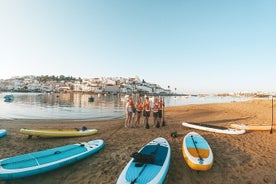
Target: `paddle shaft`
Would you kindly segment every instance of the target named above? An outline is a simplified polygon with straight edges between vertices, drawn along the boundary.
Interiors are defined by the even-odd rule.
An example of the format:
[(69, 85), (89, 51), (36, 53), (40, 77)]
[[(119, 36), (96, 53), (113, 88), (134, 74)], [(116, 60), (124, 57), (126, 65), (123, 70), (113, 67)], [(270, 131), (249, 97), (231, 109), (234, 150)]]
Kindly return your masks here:
[(272, 122), (270, 132), (270, 134), (272, 134), (273, 120), (273, 95), (272, 98)]
[(164, 96), (163, 98), (162, 111), (162, 126), (165, 126), (164, 113)]
[[(144, 164), (143, 168), (142, 169), (139, 173), (137, 177), (132, 181), (131, 180), (131, 184), (135, 184), (136, 181), (142, 173), (148, 164)], [(159, 144), (157, 144), (156, 149), (150, 154), (153, 154), (157, 151), (159, 146), (161, 145)]]
[(145, 128), (148, 129), (149, 129), (149, 125), (148, 120), (149, 119), (147, 115), (146, 118), (146, 124)]
[(193, 135), (191, 135), (192, 140), (195, 147), (195, 148), (200, 160), (204, 160), (203, 159), (200, 155), (198, 149), (196, 145), (196, 143), (193, 138)]

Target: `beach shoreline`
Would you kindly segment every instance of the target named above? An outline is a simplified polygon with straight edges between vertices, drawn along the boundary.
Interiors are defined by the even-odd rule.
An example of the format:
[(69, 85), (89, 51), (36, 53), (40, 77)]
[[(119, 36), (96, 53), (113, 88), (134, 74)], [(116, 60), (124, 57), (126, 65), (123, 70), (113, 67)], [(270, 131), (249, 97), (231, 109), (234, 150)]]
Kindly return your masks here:
[[(41, 150), (74, 143), (85, 142), (95, 139), (103, 139), (105, 142), (105, 147), (97, 153), (83, 160), (56, 170), (42, 174), (20, 179), (11, 180), (7, 183), (89, 183), (94, 184), (115, 183), (121, 172), (130, 159), (130, 155), (138, 150), (145, 144), (157, 137), (163, 137), (167, 139), (170, 144), (172, 151), (170, 167), (164, 184), (207, 183), (263, 183), (276, 184), (276, 165), (275, 161), (276, 149), (276, 131), (271, 134), (267, 131), (250, 131), (242, 135), (230, 135), (208, 132), (186, 128), (181, 125), (183, 121), (199, 123), (206, 123), (214, 125), (226, 126), (230, 127), (230, 123), (257, 125), (271, 125), (271, 105), (270, 101), (264, 100), (252, 100), (250, 101), (213, 104), (193, 105), (170, 107), (165, 107), (165, 127), (146, 129), (142, 127), (136, 128), (124, 128), (124, 118), (108, 120), (97, 120), (93, 121), (89, 120), (33, 120), (0, 120), (0, 129), (7, 129), (8, 135), (0, 139), (1, 148), (0, 153), (0, 159)], [(203, 172), (197, 172), (190, 169), (185, 162), (182, 153), (181, 147), (184, 135), (191, 131), (195, 131), (204, 137), (208, 142), (214, 154), (214, 165), (210, 170)], [(83, 137), (59, 138), (37, 138), (27, 139), (27, 136), (19, 133), (19, 128), (34, 128), (49, 129), (56, 128), (60, 129), (79, 128), (83, 126), (90, 128), (95, 128), (100, 131), (95, 135)], [(180, 137), (173, 138), (169, 135), (176, 130)], [(0, 184), (5, 183), (7, 181), (0, 181)], [(152, 118), (150, 122), (152, 126)]]

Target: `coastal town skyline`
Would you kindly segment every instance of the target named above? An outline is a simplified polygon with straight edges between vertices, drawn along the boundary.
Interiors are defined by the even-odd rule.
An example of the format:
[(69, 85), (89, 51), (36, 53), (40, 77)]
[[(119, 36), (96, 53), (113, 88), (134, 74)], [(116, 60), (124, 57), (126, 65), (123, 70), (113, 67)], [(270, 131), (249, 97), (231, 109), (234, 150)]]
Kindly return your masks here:
[(170, 87), (178, 93), (212, 93), (235, 92), (255, 92), (259, 91), (276, 92), (276, 86), (271, 82), (276, 76), (275, 70), (276, 66), (276, 39), (275, 34), (276, 30), (275, 13), (276, 2), (271, 0), (265, 1), (241, 1), (235, 0), (230, 2), (214, 0), (210, 2), (204, 1), (121, 1), (83, 1), (79, 2), (51, 1), (14, 1), (2, 0), (0, 4), (0, 47), (1, 51), (0, 56), (1, 65), (0, 72), (0, 79), (7, 79), (14, 76), (37, 75), (61, 75), (85, 78), (108, 77), (130, 77), (139, 76), (149, 82), (158, 84), (164, 88)]
[(155, 95), (168, 96), (200, 96), (202, 97), (210, 95), (225, 97), (225, 96), (248, 97), (266, 98), (269, 97), (276, 96), (276, 92), (258, 91), (253, 92), (243, 91), (235, 92), (213, 93), (179, 93), (176, 88), (171, 88), (171, 86), (163, 87), (156, 83), (152, 83), (138, 76), (126, 78), (122, 77), (107, 77), (85, 78), (61, 75), (59, 76), (42, 75), (38, 76), (30, 75), (25, 76), (15, 76), (11, 78), (7, 79), (0, 79), (0, 92), (35, 92), (39, 93), (43, 92), (52, 93), (59, 93), (76, 92), (97, 94), (104, 95), (120, 95), (122, 94), (133, 95), (137, 94), (142, 95), (150, 95), (157, 96)]
[(162, 88), (159, 84), (155, 84), (151, 83), (139, 78), (138, 76), (130, 78), (116, 77), (85, 78), (76, 78), (72, 76), (66, 76), (62, 75), (58, 76), (40, 75), (42, 76), (27, 75), (29, 76), (16, 76), (9, 79), (0, 79), (0, 91), (25, 92), (46, 92), (50, 93), (54, 92), (58, 93), (69, 92), (80, 92), (100, 94), (111, 94), (115, 95), (120, 94), (140, 94), (163, 95), (170, 95), (175, 94), (175, 91), (171, 90), (169, 85), (168, 88)]

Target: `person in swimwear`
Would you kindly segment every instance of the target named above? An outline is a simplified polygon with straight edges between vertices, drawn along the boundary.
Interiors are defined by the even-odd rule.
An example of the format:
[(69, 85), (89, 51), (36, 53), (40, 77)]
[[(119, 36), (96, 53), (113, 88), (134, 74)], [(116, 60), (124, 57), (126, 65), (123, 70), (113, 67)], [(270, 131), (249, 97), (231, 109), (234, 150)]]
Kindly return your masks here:
[(159, 104), (158, 115), (160, 123), (162, 122), (162, 118), (163, 114), (164, 103), (162, 98), (163, 97), (159, 96)]
[(143, 104), (143, 113), (144, 119), (143, 121), (146, 129), (147, 128), (148, 130), (149, 126), (149, 122), (148, 121), (150, 116), (151, 108), (151, 104), (148, 97), (146, 97), (146, 99)]
[(129, 97), (128, 101), (125, 108), (126, 118), (125, 122), (125, 126), (126, 128), (129, 127), (133, 127), (133, 124), (132, 126), (134, 115), (135, 105), (133, 101), (132, 97)]
[(143, 109), (143, 103), (140, 97), (139, 97), (137, 102), (136, 103), (136, 119), (134, 125), (136, 127), (140, 127), (140, 122), (141, 116)]
[(159, 128), (160, 126), (159, 122), (161, 121), (158, 120), (159, 114), (159, 107), (160, 109), (159, 105), (160, 106), (158, 98), (154, 98), (154, 102), (152, 106), (153, 116), (154, 120), (153, 121), (153, 127), (155, 127)]

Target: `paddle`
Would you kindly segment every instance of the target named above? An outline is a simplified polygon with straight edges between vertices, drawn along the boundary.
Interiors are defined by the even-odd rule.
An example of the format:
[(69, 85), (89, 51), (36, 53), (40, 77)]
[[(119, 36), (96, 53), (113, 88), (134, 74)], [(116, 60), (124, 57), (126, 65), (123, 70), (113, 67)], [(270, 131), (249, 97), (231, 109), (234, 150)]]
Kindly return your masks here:
[[(148, 164), (144, 164), (143, 168), (141, 170), (138, 175), (135, 179), (131, 181), (131, 184), (135, 184), (135, 183), (144, 170)], [(151, 154), (155, 154), (158, 149), (160, 145), (159, 143), (158, 143), (155, 150), (152, 152), (151, 153)]]
[(273, 95), (272, 98), (272, 124), (271, 125), (270, 134), (272, 134), (273, 122)]
[(32, 137), (32, 135), (28, 135), (28, 139), (31, 139)]
[(195, 147), (197, 153), (200, 161), (203, 161), (203, 159), (200, 155), (198, 149), (196, 145), (196, 141), (194, 139), (192, 134), (191, 136), (192, 140)]
[(184, 136), (184, 134), (178, 134), (176, 130), (175, 132), (173, 132), (171, 133), (171, 137), (175, 138), (179, 136)]
[(145, 128), (148, 129), (149, 129), (149, 123), (148, 122), (149, 118), (149, 114), (148, 113), (150, 112), (145, 111), (145, 116), (146, 124)]
[(160, 128), (160, 124), (158, 120), (157, 123), (156, 128)]
[(144, 128), (149, 129), (148, 116), (146, 119), (146, 127)]
[(175, 138), (180, 136), (182, 137), (187, 134), (178, 134), (176, 130), (175, 132), (173, 132), (171, 133), (171, 137)]
[[(201, 161), (203, 161), (203, 159), (200, 155), (198, 149), (196, 145), (196, 141), (194, 139), (192, 135), (191, 136), (192, 140), (195, 147), (197, 153), (200, 160)], [(177, 134), (176, 130), (175, 132), (173, 132), (171, 133), (171, 137), (175, 138), (179, 136), (184, 136), (184, 134)]]
[(164, 113), (164, 105), (165, 107), (164, 102), (164, 96), (163, 98), (162, 111), (162, 126), (165, 126)]

